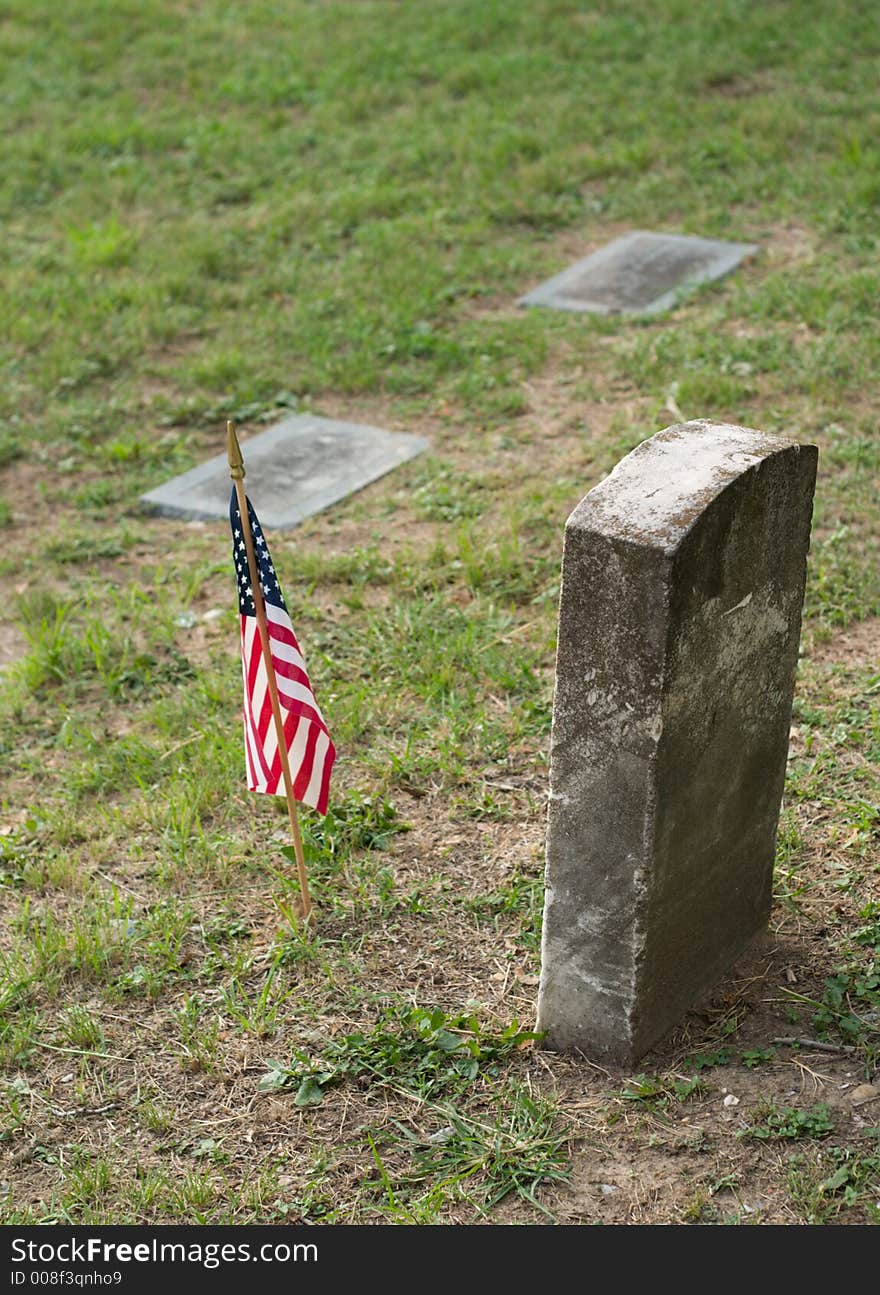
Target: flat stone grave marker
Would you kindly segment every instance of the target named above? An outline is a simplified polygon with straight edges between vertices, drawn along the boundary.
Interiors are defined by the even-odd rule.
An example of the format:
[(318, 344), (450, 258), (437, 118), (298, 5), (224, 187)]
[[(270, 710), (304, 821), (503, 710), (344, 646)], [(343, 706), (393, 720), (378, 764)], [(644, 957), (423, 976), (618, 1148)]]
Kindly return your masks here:
[(701, 421), (668, 428), (638, 446), (573, 510), (565, 532), (552, 738), (545, 902), (538, 1022), (549, 1046), (623, 1064), (635, 1063), (722, 976), (768, 923), (778, 813), (784, 784), (818, 450), (745, 428)]
[(726, 242), (698, 237), (636, 231), (618, 238), (521, 297), (518, 304), (603, 314), (624, 313), (650, 315), (670, 309), (688, 287), (723, 277), (757, 249), (757, 245)]
[[(309, 415), (297, 415), (242, 443), (247, 487), (263, 525), (276, 530), (286, 529), (348, 496), (425, 450), (429, 444), (426, 438)], [(226, 451), (140, 497), (148, 510), (161, 515), (204, 520), (227, 519), (231, 485)]]

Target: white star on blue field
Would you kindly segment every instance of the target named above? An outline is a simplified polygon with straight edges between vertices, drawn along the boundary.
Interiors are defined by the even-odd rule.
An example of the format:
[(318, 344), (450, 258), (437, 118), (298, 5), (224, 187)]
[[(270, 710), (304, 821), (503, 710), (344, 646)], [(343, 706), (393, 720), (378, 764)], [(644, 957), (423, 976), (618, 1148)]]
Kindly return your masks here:
[[(233, 542), (233, 556), (236, 572), (240, 615), (255, 615), (253, 592), (248, 565), (246, 548), (236, 492), (233, 487), (230, 506), (230, 519)], [(286, 610), (280, 586), (259, 521), (249, 499), (247, 504), (255, 555), (259, 571), (260, 585), (265, 602)]]

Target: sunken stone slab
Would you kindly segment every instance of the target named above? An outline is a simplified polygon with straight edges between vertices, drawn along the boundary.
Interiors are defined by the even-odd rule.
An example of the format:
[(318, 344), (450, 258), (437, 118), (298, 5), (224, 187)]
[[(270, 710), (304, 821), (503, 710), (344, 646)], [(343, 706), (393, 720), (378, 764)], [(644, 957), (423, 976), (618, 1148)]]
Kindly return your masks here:
[(757, 250), (756, 245), (733, 243), (695, 237), (635, 231), (618, 239), (568, 268), (521, 298), (517, 304), (546, 306), (558, 309), (606, 314), (623, 313), (650, 315), (670, 309), (688, 288), (721, 277), (731, 271), (747, 256)]
[[(429, 442), (421, 437), (307, 415), (298, 415), (241, 444), (245, 460), (247, 488), (264, 526), (283, 531), (369, 484), (427, 448)], [(229, 464), (225, 452), (142, 496), (144, 506), (161, 515), (205, 520), (228, 519), (230, 488)]]
[(724, 973), (768, 922), (776, 830), (784, 781), (818, 450), (740, 427), (698, 421), (669, 428), (636, 447), (577, 507), (566, 524), (552, 736), (545, 903), (538, 1023), (550, 1046), (626, 1065), (637, 1062)]

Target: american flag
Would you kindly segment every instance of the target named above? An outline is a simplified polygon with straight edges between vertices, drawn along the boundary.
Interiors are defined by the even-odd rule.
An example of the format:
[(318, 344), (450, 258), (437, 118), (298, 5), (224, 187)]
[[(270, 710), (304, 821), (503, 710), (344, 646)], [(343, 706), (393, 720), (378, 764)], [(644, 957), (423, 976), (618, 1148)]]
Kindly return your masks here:
[[(255, 511), (248, 499), (247, 506), (266, 618), (272, 662), (276, 678), (295, 799), (325, 814), (327, 810), (330, 776), (336, 753), (310, 684), (302, 655), (285, 605), (277, 575)], [(244, 692), (244, 734), (248, 786), (251, 791), (285, 795), (281, 762), (271, 704), (267, 674), (236, 491), (233, 486), (230, 513), (239, 604)]]

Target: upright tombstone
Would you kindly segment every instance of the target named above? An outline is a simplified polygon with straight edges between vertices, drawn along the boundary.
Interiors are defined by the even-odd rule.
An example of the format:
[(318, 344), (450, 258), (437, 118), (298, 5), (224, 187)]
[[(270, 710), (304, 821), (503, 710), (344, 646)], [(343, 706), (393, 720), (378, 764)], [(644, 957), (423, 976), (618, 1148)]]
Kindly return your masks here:
[(764, 927), (769, 916), (776, 830), (784, 781), (818, 450), (736, 426), (697, 421), (669, 428), (636, 447), (576, 508), (566, 524), (552, 739), (545, 906), (538, 1022), (549, 1046), (623, 1064), (632, 1064), (668, 1031), (699, 996), (716, 982)]

